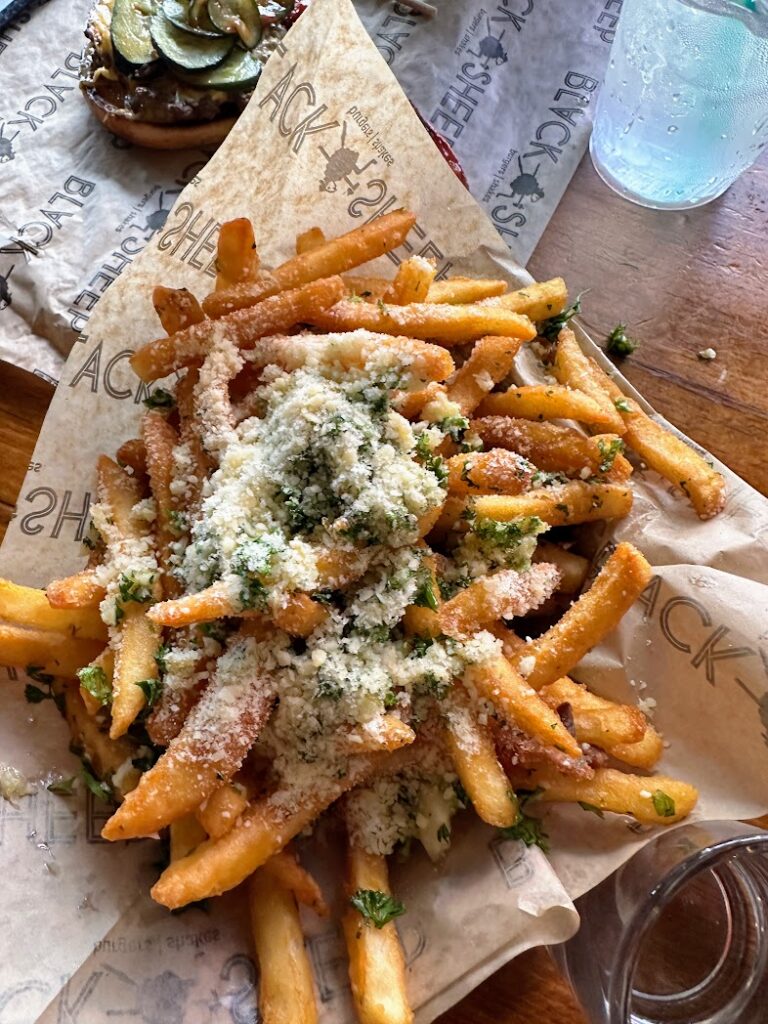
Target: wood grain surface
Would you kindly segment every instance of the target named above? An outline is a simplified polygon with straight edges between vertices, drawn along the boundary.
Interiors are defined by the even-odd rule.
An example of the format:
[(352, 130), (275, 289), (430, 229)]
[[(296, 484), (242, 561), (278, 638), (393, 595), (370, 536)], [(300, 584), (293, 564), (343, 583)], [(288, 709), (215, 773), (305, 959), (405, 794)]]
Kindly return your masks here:
[[(529, 264), (535, 277), (565, 276), (573, 295), (585, 289), (582, 320), (598, 343), (621, 320), (642, 344), (621, 369), (656, 408), (762, 492), (768, 494), (768, 343), (766, 339), (764, 283), (768, 266), (768, 158), (746, 173), (719, 201), (690, 212), (661, 213), (636, 207), (618, 198), (600, 182), (586, 157)], [(532, 950), (505, 966), (445, 1015), (438, 1024), (588, 1024), (544, 949)], [(44, 381), (0, 362), (0, 537), (4, 534), (52, 392)], [(696, 353), (711, 346), (718, 352), (714, 362), (701, 362)]]

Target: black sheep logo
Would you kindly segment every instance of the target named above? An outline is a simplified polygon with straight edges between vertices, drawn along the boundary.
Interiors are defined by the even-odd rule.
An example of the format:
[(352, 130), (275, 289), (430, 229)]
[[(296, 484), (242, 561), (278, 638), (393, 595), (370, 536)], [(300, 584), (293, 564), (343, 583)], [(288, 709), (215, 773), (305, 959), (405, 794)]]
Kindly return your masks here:
[(508, 62), (508, 54), (504, 49), (501, 42), (505, 33), (503, 29), (498, 37), (494, 36), (491, 30), (490, 21), (487, 17), (487, 36), (480, 41), (478, 54), (471, 52), (474, 56), (483, 57), (482, 66), (487, 71), (490, 62), (493, 61), (496, 66), (500, 66)]
[(11, 305), (12, 299), (11, 293), (8, 285), (8, 281), (10, 277), (15, 265), (12, 265), (8, 271), (4, 275), (0, 273), (0, 312)]
[(360, 175), (369, 167), (378, 161), (374, 157), (361, 167), (356, 166), (360, 155), (356, 150), (346, 147), (346, 120), (342, 123), (341, 146), (330, 155), (323, 147), (319, 146), (320, 151), (327, 162), (324, 175), (320, 180), (320, 192), (333, 193), (337, 191), (338, 183), (343, 180), (348, 184), (347, 194), (351, 195), (359, 188), (359, 183), (353, 182), (348, 175), (355, 174)]
[(164, 204), (167, 196), (176, 195), (180, 193), (181, 189), (160, 190), (157, 209), (152, 212), (148, 215), (145, 227), (147, 241), (157, 232), (161, 231), (164, 227), (172, 208), (172, 203), (166, 208)]
[(9, 162), (13, 160), (15, 156), (12, 143), (18, 134), (18, 130), (11, 138), (4, 138), (5, 125), (3, 123), (0, 127), (0, 164)]
[(520, 155), (518, 159), (519, 174), (510, 184), (512, 199), (517, 195), (521, 198), (513, 204), (516, 208), (522, 208), (524, 199), (530, 198), (532, 203), (544, 198), (545, 194), (538, 181), (537, 176), (540, 167), (539, 163), (533, 172), (526, 172), (523, 168)]

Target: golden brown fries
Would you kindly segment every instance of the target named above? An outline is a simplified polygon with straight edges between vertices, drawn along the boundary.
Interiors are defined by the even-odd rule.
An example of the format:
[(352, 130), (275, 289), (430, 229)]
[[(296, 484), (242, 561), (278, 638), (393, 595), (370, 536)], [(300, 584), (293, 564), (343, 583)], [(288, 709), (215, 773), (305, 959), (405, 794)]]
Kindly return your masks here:
[(623, 418), (612, 401), (607, 397), (601, 379), (602, 371), (582, 351), (572, 331), (566, 327), (559, 333), (555, 356), (554, 373), (558, 381), (562, 384), (582, 392), (593, 399), (602, 409), (609, 422), (611, 431), (618, 434), (623, 434), (625, 429)]
[(298, 255), (315, 250), (326, 243), (326, 236), (322, 230), (318, 226), (310, 228), (297, 236), (296, 243), (296, 254)]
[(52, 631), (69, 637), (99, 640), (105, 641), (107, 636), (106, 627), (97, 612), (93, 608), (58, 609), (51, 606), (44, 591), (19, 585), (7, 580), (0, 579), (0, 620), (11, 624)]
[(478, 410), (480, 416), (502, 415), (536, 420), (571, 419), (585, 423), (597, 429), (609, 430), (615, 426), (615, 418), (605, 412), (603, 406), (585, 393), (557, 385), (530, 385), (510, 388), (505, 392), (489, 395), (483, 402)]
[(414, 256), (403, 262), (400, 266), (390, 288), (385, 294), (384, 299), (397, 305), (407, 305), (411, 303), (421, 303), (426, 302), (430, 287), (434, 279), (436, 271), (435, 265), (424, 257)]
[(478, 495), (492, 493), (498, 493), (510, 495), (520, 494), (529, 489), (537, 471), (535, 466), (517, 453), (503, 449), (493, 449), (486, 452), (467, 453), (454, 456), (448, 460), (448, 489), (450, 493), (460, 495)]
[(252, 224), (248, 218), (239, 218), (222, 224), (218, 237), (216, 267), (217, 271), (216, 289), (220, 290), (254, 278), (259, 268), (259, 257)]
[(73, 677), (78, 668), (91, 662), (103, 649), (103, 642), (87, 639), (73, 639), (65, 633), (0, 623), (0, 649), (3, 653), (3, 660), (7, 665), (32, 666), (40, 673), (52, 676)]
[(289, 849), (284, 849), (268, 860), (269, 874), (278, 881), (281, 886), (293, 893), (298, 903), (310, 907), (318, 916), (325, 917), (329, 916), (330, 911), (319, 886), (315, 880), (298, 862), (293, 852)]
[(484, 299), (500, 296), (505, 292), (507, 287), (506, 282), (500, 280), (454, 277), (432, 282), (426, 300), (431, 303), (439, 303), (462, 304), (479, 302)]
[(207, 835), (212, 838), (219, 838), (231, 829), (249, 802), (244, 787), (233, 784), (226, 783), (214, 791), (196, 810), (195, 817)]
[(95, 571), (89, 568), (71, 576), (53, 581), (46, 587), (46, 597), (52, 608), (65, 609), (75, 609), (98, 608), (105, 595), (105, 588), (97, 581)]
[(466, 361), (447, 384), (446, 393), (448, 400), (457, 404), (463, 416), (470, 416), (493, 387), (508, 376), (513, 367), (515, 357), (522, 344), (520, 339), (491, 335), (479, 339), (474, 346), (471, 353)]
[(567, 483), (511, 496), (485, 495), (474, 500), (475, 513), (479, 516), (500, 521), (509, 521), (525, 517), (534, 516), (553, 526), (561, 526), (622, 517), (628, 514), (632, 506), (632, 492), (628, 487), (611, 483), (589, 483), (573, 480)]
[(647, 724), (643, 713), (636, 706), (622, 705), (604, 699), (564, 677), (540, 689), (540, 695), (554, 710), (564, 704), (569, 704), (572, 711), (576, 736), (579, 742), (593, 744), (609, 752), (618, 744), (633, 744), (640, 741), (645, 734)]
[(184, 288), (174, 289), (158, 286), (154, 289), (152, 297), (153, 304), (162, 325), (167, 334), (171, 335), (184, 328), (204, 320), (204, 314), (198, 301), (190, 291)]
[(545, 320), (559, 313), (565, 308), (567, 301), (567, 291), (565, 283), (562, 278), (555, 278), (548, 281), (532, 284), (512, 292), (503, 295), (491, 301), (519, 313), (527, 315), (531, 320), (538, 321)]
[(171, 574), (172, 546), (179, 533), (178, 527), (174, 525), (173, 515), (178, 511), (171, 491), (173, 479), (173, 453), (179, 442), (177, 433), (162, 414), (153, 410), (147, 410), (142, 421), (142, 438), (145, 444), (147, 468), (153, 497), (156, 503), (156, 521), (155, 532), (158, 561), (162, 572), (161, 583), (163, 597), (174, 597), (178, 592), (178, 584)]
[(557, 588), (560, 581), (560, 572), (556, 567), (542, 562), (523, 572), (512, 570), (500, 570), (489, 576), (480, 577), (439, 608), (438, 619), (442, 633), (452, 637), (469, 636), (497, 620), (523, 616), (543, 604)]

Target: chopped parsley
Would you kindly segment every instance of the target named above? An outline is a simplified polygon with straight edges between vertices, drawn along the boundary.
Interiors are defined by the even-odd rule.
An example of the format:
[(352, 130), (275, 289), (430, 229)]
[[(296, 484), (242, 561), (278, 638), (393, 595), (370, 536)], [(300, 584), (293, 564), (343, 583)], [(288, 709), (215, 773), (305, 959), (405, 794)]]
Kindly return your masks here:
[(177, 536), (182, 534), (188, 530), (188, 520), (186, 514), (172, 508), (168, 513), (169, 524), (171, 529)]
[(608, 354), (620, 357), (626, 357), (635, 351), (639, 345), (638, 341), (629, 337), (626, 333), (626, 325), (620, 322), (610, 333), (606, 339), (605, 350)]
[(95, 664), (76, 671), (82, 687), (94, 698), (103, 706), (112, 702), (112, 688), (103, 669)]
[(160, 388), (156, 388), (143, 400), (143, 404), (150, 409), (171, 409), (176, 405), (176, 401), (173, 395), (165, 389)]
[(655, 811), (661, 817), (673, 817), (676, 813), (676, 807), (674, 799), (665, 792), (657, 788), (652, 795), (652, 800)]
[(614, 405), (617, 410), (621, 412), (627, 413), (631, 413), (631, 408), (627, 399), (623, 398), (614, 401)]
[(424, 657), (429, 649), (434, 643), (434, 638), (429, 636), (415, 636), (411, 638), (411, 647), (413, 656), (419, 658)]
[(146, 603), (152, 600), (152, 585), (155, 579), (155, 574), (147, 571), (142, 571), (135, 573), (122, 573), (118, 580), (118, 586), (120, 601), (124, 604), (129, 602)]
[(439, 842), (446, 843), (450, 842), (451, 831), (449, 825), (446, 823), (442, 823), (439, 827), (436, 834)]
[(110, 786), (104, 782), (100, 781), (91, 771), (84, 762), (81, 768), (81, 774), (86, 786), (95, 797), (100, 800), (108, 803), (113, 802), (113, 794)]
[(74, 776), (67, 778), (62, 778), (51, 781), (46, 785), (46, 789), (51, 792), (58, 795), (68, 796), (73, 795), (76, 778)]
[(268, 594), (263, 577), (269, 576), (277, 550), (276, 544), (266, 537), (255, 540), (248, 540), (241, 544), (234, 557), (232, 564), (232, 571), (241, 578), (242, 583), (239, 595), (239, 599), (244, 609), (256, 608), (261, 609), (266, 608)]
[(477, 518), (472, 527), (473, 532), (478, 539), (496, 547), (507, 549), (515, 546), (524, 538), (542, 532), (543, 522), (537, 517), (527, 517), (505, 522), (487, 518)]
[(146, 679), (136, 682), (136, 685), (140, 687), (145, 696), (148, 708), (153, 706), (162, 691), (162, 684), (158, 678)]
[(579, 805), (584, 811), (595, 814), (597, 816), (602, 819), (605, 817), (603, 810), (596, 805), (583, 801), (578, 801)]
[(614, 463), (616, 456), (624, 450), (624, 443), (619, 437), (607, 443), (602, 438), (598, 438), (598, 447), (601, 459), (599, 465), (600, 472), (605, 473), (609, 472)]
[(583, 292), (578, 295), (573, 303), (558, 314), (539, 323), (538, 327), (539, 335), (551, 341), (556, 340), (562, 328), (566, 326), (574, 316), (581, 313), (581, 302), (582, 296), (587, 292)]
[(444, 459), (433, 452), (428, 435), (425, 431), (417, 439), (415, 449), (416, 457), (426, 469), (434, 473), (438, 481), (441, 485), (446, 483), (448, 476), (448, 471), (446, 463)]
[(424, 577), (417, 590), (414, 596), (413, 603), (417, 606), (422, 607), (426, 607), (436, 612), (439, 607), (438, 596), (437, 596), (431, 574), (428, 572), (424, 572)]
[(541, 820), (528, 815), (521, 810), (517, 821), (512, 825), (500, 830), (501, 836), (505, 839), (521, 841), (528, 847), (536, 845), (545, 853), (549, 851), (548, 835), (544, 830)]
[(465, 431), (469, 429), (469, 419), (461, 415), (447, 417), (437, 422), (436, 426), (444, 434), (457, 444), (461, 442)]
[[(167, 671), (166, 657), (169, 651), (169, 647), (162, 643), (157, 649), (154, 655), (154, 659), (157, 666), (158, 671), (161, 676), (165, 674)], [(200, 630), (204, 632), (204, 627), (211, 624), (203, 624)]]
[(44, 672), (41, 666), (32, 665), (28, 665), (25, 670), (28, 676), (37, 682), (42, 684), (45, 689), (29, 683), (25, 685), (24, 691), (24, 695), (27, 702), (33, 704), (37, 704), (49, 699), (55, 699), (52, 689), (52, 685), (54, 681), (54, 677)]
[(389, 922), (406, 912), (405, 905), (389, 894), (380, 890), (358, 889), (350, 898), (350, 902), (360, 913), (365, 918), (373, 924), (377, 929), (381, 929)]

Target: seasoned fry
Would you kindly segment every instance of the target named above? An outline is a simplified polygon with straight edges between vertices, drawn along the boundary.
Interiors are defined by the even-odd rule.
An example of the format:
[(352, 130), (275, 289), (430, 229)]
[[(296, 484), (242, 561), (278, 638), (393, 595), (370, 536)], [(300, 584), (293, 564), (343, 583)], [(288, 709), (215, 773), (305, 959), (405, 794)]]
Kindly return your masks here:
[(622, 542), (615, 549), (603, 565), (591, 588), (573, 603), (561, 619), (539, 638), (528, 643), (514, 656), (513, 663), (523, 673), (528, 684), (537, 690), (568, 674), (588, 651), (613, 629), (651, 580), (652, 570), (646, 559), (630, 543)]
[(110, 739), (106, 725), (88, 713), (82, 699), (78, 683), (74, 680), (65, 680), (61, 689), (64, 700), (64, 713), (72, 738), (72, 745), (75, 752), (86, 757), (96, 775), (101, 779), (109, 780), (117, 798), (122, 798), (136, 780), (138, 772), (124, 779), (122, 788), (117, 786), (111, 777), (130, 760), (138, 755), (138, 746), (126, 736), (116, 740)]
[(559, 591), (566, 594), (573, 594), (578, 592), (585, 582), (589, 568), (589, 560), (571, 551), (552, 543), (540, 539), (534, 554), (534, 561), (552, 563), (560, 570), (561, 576)]
[(662, 756), (663, 750), (662, 736), (648, 723), (642, 740), (629, 744), (614, 743), (607, 751), (611, 756), (628, 765), (648, 771), (653, 770)]
[(203, 483), (212, 467), (212, 461), (203, 448), (200, 427), (197, 421), (195, 406), (195, 393), (199, 380), (199, 366), (189, 367), (177, 386), (177, 403), (180, 425), (180, 440), (185, 454), (189, 460), (191, 471), (187, 485), (186, 502), (186, 510), (193, 518), (198, 510)]
[(291, 849), (285, 849), (274, 855), (267, 863), (269, 875), (275, 879), (283, 888), (293, 893), (298, 903), (310, 907), (318, 916), (327, 917), (330, 912), (319, 886), (315, 880), (298, 862)]
[(537, 471), (535, 466), (522, 456), (515, 452), (503, 449), (493, 449), (486, 452), (478, 452), (456, 455), (448, 460), (448, 488), (450, 493), (458, 495), (478, 495), (492, 493), (512, 495), (520, 494), (529, 489)]
[(219, 838), (231, 829), (248, 804), (248, 797), (243, 787), (230, 783), (226, 783), (214, 791), (195, 811), (195, 817), (207, 835), (212, 838)]
[(628, 514), (632, 506), (632, 491), (627, 487), (616, 484), (591, 484), (580, 481), (570, 481), (565, 484), (529, 491), (523, 494), (511, 496), (480, 495), (474, 502), (475, 511), (478, 516), (505, 521), (531, 516), (537, 517), (553, 526), (560, 526), (622, 517)]
[(63, 633), (0, 623), (0, 657), (4, 665), (21, 667), (34, 666), (40, 673), (68, 678), (74, 676), (78, 668), (91, 662), (103, 649), (103, 642), (89, 639), (73, 639)]
[(491, 279), (480, 279), (460, 277), (454, 277), (442, 280), (434, 281), (430, 288), (426, 301), (430, 303), (441, 303), (458, 304), (475, 303), (485, 299), (501, 296), (507, 289), (506, 281)]
[(624, 420), (612, 401), (607, 397), (601, 380), (602, 372), (582, 351), (572, 330), (566, 327), (561, 330), (558, 338), (553, 371), (556, 378), (562, 384), (582, 392), (596, 401), (602, 408), (612, 432), (621, 435), (626, 430)]
[(347, 290), (347, 296), (357, 296), (371, 303), (384, 298), (392, 284), (390, 280), (384, 278), (355, 275), (344, 275), (343, 279)]
[(207, 838), (205, 830), (194, 815), (189, 815), (172, 823), (169, 828), (170, 840), (170, 858), (171, 862), (177, 861), (188, 855)]
[(470, 416), (495, 385), (506, 378), (512, 370), (515, 357), (522, 344), (522, 340), (496, 336), (486, 336), (476, 342), (469, 357), (447, 385), (447, 399), (459, 406), (464, 416)]
[(248, 218), (238, 218), (222, 224), (218, 237), (216, 266), (217, 271), (216, 289), (221, 290), (241, 282), (252, 280), (259, 269), (259, 255), (256, 245), (252, 223)]
[(96, 609), (105, 597), (105, 588), (97, 582), (95, 570), (87, 569), (71, 576), (50, 582), (46, 588), (46, 597), (52, 608), (61, 609)]
[(710, 519), (721, 511), (725, 502), (725, 482), (723, 476), (686, 443), (645, 414), (633, 400), (626, 397), (612, 381), (595, 366), (601, 375), (597, 379), (613, 403), (620, 402), (629, 410), (620, 412), (625, 424), (625, 442), (653, 469), (683, 491), (689, 499), (701, 519)]
[(571, 428), (548, 423), (500, 416), (480, 417), (472, 421), (472, 428), (488, 447), (504, 448), (518, 452), (544, 472), (563, 472), (570, 476), (603, 476), (609, 480), (622, 480), (632, 474), (631, 466), (618, 449), (619, 438), (614, 435), (601, 435), (588, 438)]
[[(349, 959), (349, 973), (354, 1003), (360, 1024), (411, 1024), (414, 1018), (408, 1002), (405, 980), (405, 960), (395, 925), (391, 920), (379, 927), (365, 917), (350, 902), (343, 916), (342, 921)], [(361, 892), (375, 892), (391, 896), (386, 862), (383, 857), (369, 853), (350, 842), (347, 853), (347, 871), (346, 888), (348, 901)]]
[(458, 638), (472, 635), (496, 620), (523, 616), (541, 605), (556, 590), (560, 580), (560, 571), (554, 566), (542, 563), (532, 566), (528, 571), (502, 570), (476, 580), (439, 608), (438, 617), (441, 630), (446, 635)]
[(296, 254), (298, 255), (315, 250), (326, 243), (326, 237), (323, 231), (319, 227), (315, 226), (297, 235), (296, 242)]
[(384, 297), (385, 302), (389, 302), (399, 305), (406, 305), (410, 303), (422, 303), (427, 301), (428, 292), (436, 273), (436, 268), (434, 263), (423, 257), (413, 256), (400, 264), (395, 278)]
[(204, 319), (204, 313), (196, 297), (186, 288), (174, 289), (156, 285), (152, 295), (153, 305), (157, 313), (163, 328), (169, 336)]
[(318, 1018), (311, 966), (305, 946), (296, 900), (292, 891), (284, 887), (278, 874), (269, 862), (252, 875), (248, 883), (248, 895), (253, 939), (259, 964), (259, 1013), (262, 1024), (316, 1024)]
[(361, 329), (393, 335), (404, 335), (423, 340), (433, 339), (446, 347), (450, 347), (474, 340), (485, 335), (502, 335), (527, 341), (535, 337), (535, 329), (528, 318), (505, 309), (476, 304), (460, 306), (430, 303), (416, 303), (406, 306), (386, 306), (383, 302), (376, 305), (344, 299), (334, 306), (308, 316), (302, 319), (328, 332), (349, 331)]
[(631, 815), (645, 825), (672, 825), (688, 815), (695, 805), (698, 795), (697, 790), (689, 784), (663, 776), (644, 777), (628, 774), (609, 768), (596, 769), (593, 779), (575, 779), (549, 769), (538, 769), (530, 773), (521, 773), (515, 784), (530, 789), (542, 788), (535, 798), (536, 802), (560, 802), (588, 804), (603, 811)]
[[(104, 675), (106, 687), (110, 693), (110, 700), (113, 683), (114, 669), (114, 653), (110, 647), (106, 647), (91, 663), (88, 667), (99, 669)], [(103, 702), (92, 695), (81, 680), (80, 689), (80, 694), (87, 711), (91, 715), (96, 715), (102, 708)]]
[[(271, 296), (251, 307), (237, 310), (221, 318), (219, 330), (223, 331), (226, 338), (241, 349), (250, 349), (259, 338), (284, 331), (297, 323), (311, 322), (313, 314), (336, 303), (344, 293), (343, 281), (338, 277), (331, 277)], [(150, 382), (163, 377), (205, 356), (211, 344), (211, 326), (204, 321), (140, 347), (131, 357), (131, 366), (142, 380)]]
[(171, 574), (171, 546), (179, 534), (172, 517), (176, 510), (171, 491), (173, 476), (173, 452), (179, 441), (177, 433), (164, 416), (158, 412), (149, 409), (142, 418), (142, 438), (145, 445), (148, 470), (152, 492), (156, 505), (156, 520), (155, 531), (158, 560), (162, 571), (161, 582), (163, 597), (175, 597), (179, 591), (178, 583)]
[(615, 424), (614, 417), (606, 413), (602, 405), (586, 394), (568, 387), (541, 384), (508, 388), (507, 392), (490, 395), (483, 401), (478, 410), (480, 416), (502, 415), (534, 420), (571, 419), (586, 423), (597, 429), (611, 429)]
[(566, 703), (571, 706), (577, 740), (601, 747), (609, 752), (618, 744), (633, 744), (643, 739), (646, 729), (646, 718), (637, 707), (618, 704), (600, 697), (564, 676), (540, 690), (541, 697), (554, 709)]
[(473, 711), (468, 694), (461, 684), (455, 684), (447, 695), (442, 705), (445, 741), (457, 774), (479, 817), (488, 824), (502, 828), (514, 824), (518, 816), (518, 803), (507, 777), (498, 760), (493, 740), (488, 730), (480, 725)]
[(144, 477), (147, 473), (146, 454), (146, 449), (143, 441), (138, 438), (133, 438), (125, 442), (117, 449), (116, 460), (121, 467), (130, 467), (137, 479)]
[(394, 750), (414, 742), (416, 735), (412, 728), (392, 714), (385, 714), (351, 729), (344, 738), (343, 747), (349, 754), (386, 750)]
[(571, 757), (580, 758), (582, 753), (580, 746), (566, 729), (560, 719), (520, 674), (517, 668), (504, 657), (500, 656), (487, 662), (470, 666), (465, 673), (464, 680), (470, 690), (491, 702), (505, 719), (541, 741), (546, 746), (557, 746)]
[[(296, 289), (323, 278), (331, 278), (383, 255), (402, 244), (415, 221), (413, 214), (402, 210), (387, 214), (346, 234), (299, 254), (273, 270), (271, 276), (274, 284), (244, 282), (222, 291), (212, 293), (203, 301), (203, 309), (208, 316), (216, 318), (247, 308), (282, 290)], [(293, 322), (306, 322), (307, 317), (301, 316)], [(342, 283), (339, 299), (345, 290)]]
[(565, 283), (562, 278), (554, 278), (547, 281), (528, 285), (523, 288), (500, 296), (489, 301), (519, 313), (526, 314), (532, 321), (539, 321), (547, 319), (558, 314), (565, 308), (567, 301), (567, 291)]
[(96, 611), (90, 608), (76, 609), (56, 609), (51, 606), (44, 591), (16, 584), (8, 580), (0, 579), (0, 619), (12, 624), (53, 631), (73, 637), (106, 641), (107, 629)]

